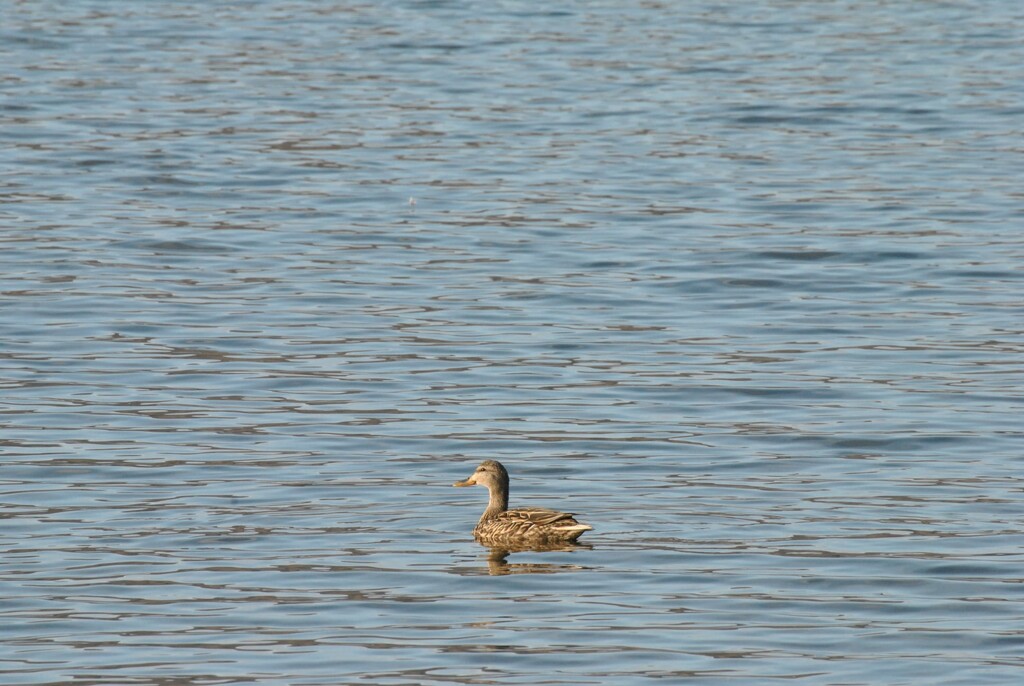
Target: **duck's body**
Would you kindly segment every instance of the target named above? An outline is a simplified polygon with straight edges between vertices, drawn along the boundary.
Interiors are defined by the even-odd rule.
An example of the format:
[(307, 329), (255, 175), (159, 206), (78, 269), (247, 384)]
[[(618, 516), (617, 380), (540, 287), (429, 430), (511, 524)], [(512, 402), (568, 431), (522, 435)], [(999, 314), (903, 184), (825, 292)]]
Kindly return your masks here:
[(579, 523), (572, 514), (544, 508), (516, 508), (479, 521), (473, 531), (475, 538), (485, 545), (502, 547), (523, 546), (548, 546), (575, 542), (583, 533), (593, 529), (588, 525)]
[(498, 461), (485, 460), (477, 469), (472, 476), (452, 485), (457, 486), (483, 485), (488, 488), (490, 496), (488, 506), (473, 531), (475, 538), (487, 546), (548, 546), (575, 542), (586, 531), (592, 530), (591, 526), (578, 522), (572, 514), (549, 509), (535, 507), (508, 509), (509, 479), (507, 471)]

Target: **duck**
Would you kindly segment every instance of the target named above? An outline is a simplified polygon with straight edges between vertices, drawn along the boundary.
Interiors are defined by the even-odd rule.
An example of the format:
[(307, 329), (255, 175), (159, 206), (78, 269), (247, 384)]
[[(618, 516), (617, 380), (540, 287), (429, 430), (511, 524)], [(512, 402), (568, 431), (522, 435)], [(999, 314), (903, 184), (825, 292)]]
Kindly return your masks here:
[(453, 487), (484, 486), (489, 490), (489, 503), (473, 531), (474, 537), (483, 545), (503, 548), (548, 547), (575, 543), (584, 532), (592, 530), (592, 526), (577, 521), (573, 514), (540, 507), (531, 507), (508, 509), (509, 489), (509, 473), (498, 460), (483, 460), (469, 478), (454, 483)]

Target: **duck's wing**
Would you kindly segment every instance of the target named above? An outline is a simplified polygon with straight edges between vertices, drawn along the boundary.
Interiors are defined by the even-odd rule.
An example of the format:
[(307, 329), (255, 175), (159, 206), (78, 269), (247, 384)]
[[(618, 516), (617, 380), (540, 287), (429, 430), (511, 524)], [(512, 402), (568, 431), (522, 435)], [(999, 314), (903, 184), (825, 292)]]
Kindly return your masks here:
[(502, 513), (496, 518), (512, 530), (525, 533), (536, 527), (553, 530), (574, 530), (585, 531), (593, 528), (578, 522), (571, 513), (562, 512), (546, 508), (531, 507), (508, 510)]

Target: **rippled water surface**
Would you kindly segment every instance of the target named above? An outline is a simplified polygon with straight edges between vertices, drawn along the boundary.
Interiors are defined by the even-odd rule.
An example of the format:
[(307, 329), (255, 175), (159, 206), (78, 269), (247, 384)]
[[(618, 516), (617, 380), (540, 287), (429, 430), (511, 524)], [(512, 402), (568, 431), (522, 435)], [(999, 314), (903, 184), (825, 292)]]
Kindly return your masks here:
[[(444, 2), (295, 2), (7, 2), (0, 31), (0, 373), (0, 680), (5, 684), (581, 684), (1012, 684), (1024, 678), (1022, 407), (1024, 332), (1024, 12), (1018, 2)], [(493, 555), (470, 537), (487, 493), (449, 487), (487, 456), (510, 467), (515, 502), (562, 507), (594, 526), (576, 550)]]

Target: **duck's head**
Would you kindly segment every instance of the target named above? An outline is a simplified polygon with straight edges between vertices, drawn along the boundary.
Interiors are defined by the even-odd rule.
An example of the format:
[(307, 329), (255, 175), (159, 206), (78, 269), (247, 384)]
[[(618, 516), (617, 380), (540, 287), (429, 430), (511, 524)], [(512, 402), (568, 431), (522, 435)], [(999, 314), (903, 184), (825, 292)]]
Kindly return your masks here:
[(507, 492), (509, 484), (509, 478), (508, 473), (502, 464), (494, 460), (484, 460), (469, 478), (454, 483), (453, 486), (458, 487), (481, 485), (486, 487), (491, 491)]

